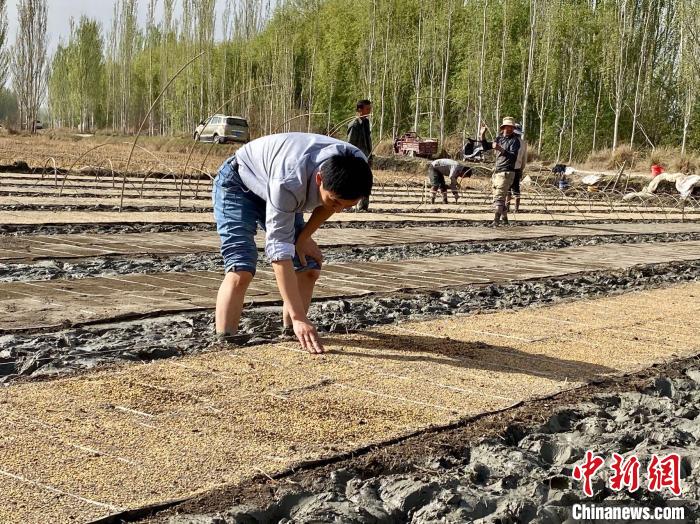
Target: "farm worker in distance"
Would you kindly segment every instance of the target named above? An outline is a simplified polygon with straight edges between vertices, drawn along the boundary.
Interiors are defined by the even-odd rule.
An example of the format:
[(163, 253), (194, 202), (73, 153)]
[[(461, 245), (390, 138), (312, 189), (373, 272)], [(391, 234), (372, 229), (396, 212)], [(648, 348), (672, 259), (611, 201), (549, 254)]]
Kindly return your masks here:
[[(216, 306), (216, 338), (225, 338), (237, 333), (246, 290), (255, 275), (258, 255), (255, 238), (258, 223), (266, 232), (265, 252), (272, 265), (280, 293), (283, 299), (283, 323), (286, 331), (292, 329), (304, 349), (312, 353), (321, 353), (325, 351), (314, 326), (307, 317), (315, 283), (319, 276), (323, 258), (320, 249), (311, 236), (333, 214), (356, 204), (371, 193), (373, 177), (365, 155), (357, 148), (347, 143), (327, 136), (305, 133), (282, 133), (263, 137), (249, 142), (223, 163), (214, 182), (212, 193), (214, 211), (224, 262), (225, 276), (218, 292)], [(308, 222), (304, 222), (303, 211), (313, 211)]]
[[(347, 141), (362, 151), (367, 158), (370, 168), (372, 167), (372, 139), (369, 119), (372, 109), (371, 100), (364, 99), (357, 102), (356, 107), (356, 118), (348, 125), (348, 136)], [(358, 205), (358, 211), (368, 211), (369, 203), (369, 197), (363, 197)]]
[(493, 142), (486, 142), (485, 134), (489, 127), (482, 125), (480, 132), (480, 138), (484, 151), (492, 149), (496, 151), (496, 161), (492, 178), (492, 189), (493, 205), (495, 213), (492, 226), (497, 228), (502, 221), (503, 225), (508, 225), (508, 220), (506, 204), (506, 199), (512, 185), (515, 175), (515, 168), (521, 141), (514, 133), (516, 122), (512, 117), (505, 117), (500, 128), (500, 132)]
[(428, 170), (429, 172), (429, 181), (431, 185), (431, 203), (435, 202), (438, 189), (442, 192), (442, 199), (443, 203), (448, 203), (447, 188), (445, 177), (449, 175), (450, 183), (450, 187), (456, 204), (459, 196), (457, 182), (458, 178), (469, 177), (472, 175), (472, 169), (453, 159), (437, 159), (429, 164)]

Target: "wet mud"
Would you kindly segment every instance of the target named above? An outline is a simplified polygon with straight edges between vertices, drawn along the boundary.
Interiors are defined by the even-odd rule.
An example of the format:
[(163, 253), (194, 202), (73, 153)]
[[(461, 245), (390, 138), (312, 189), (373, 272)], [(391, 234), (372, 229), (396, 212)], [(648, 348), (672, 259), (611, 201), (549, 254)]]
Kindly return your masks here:
[[(76, 204), (0, 204), (0, 211), (49, 211), (53, 212), (60, 211), (89, 211), (116, 212), (120, 211), (119, 205), (94, 204), (95, 205)], [(179, 208), (175, 206), (148, 205), (144, 206), (128, 205), (121, 206), (121, 212), (179, 212), (212, 213), (212, 208), (209, 206), (194, 206), (190, 203), (186, 203)]]
[[(572, 522), (572, 505), (580, 503), (634, 507), (684, 507), (686, 520), (665, 522), (696, 522), (700, 515), (700, 366), (697, 358), (651, 368), (632, 376), (615, 378), (539, 401), (526, 402), (522, 406), (464, 422), (460, 427), (424, 434), (393, 444), (363, 451), (360, 456), (342, 459), (330, 464), (285, 473), (275, 478), (259, 477), (241, 485), (217, 490), (176, 507), (147, 521), (174, 524), (214, 524), (278, 522), (288, 524), (331, 522), (356, 523), (444, 523), (555, 524)], [(672, 453), (680, 454), (680, 497), (667, 490), (649, 491), (645, 471), (653, 453), (662, 458)], [(636, 456), (640, 462), (640, 490), (613, 491), (609, 484), (613, 451), (626, 457)], [(607, 460), (605, 466), (593, 480), (593, 496), (584, 495), (580, 481), (572, 479), (573, 467), (582, 463), (587, 449)]]
[[(53, 212), (88, 211), (116, 212), (120, 211), (119, 205), (97, 204), (21, 204), (0, 204), (0, 211), (49, 211)], [(637, 213), (641, 216), (652, 216), (665, 217), (669, 212), (679, 214), (682, 210), (673, 207), (653, 209), (645, 208), (637, 208), (619, 205), (614, 210), (606, 206), (589, 209), (585, 204), (580, 204), (580, 209), (572, 208), (565, 210), (553, 210), (552, 212), (558, 214), (572, 214), (576, 213), (597, 214), (605, 216), (615, 213)], [(211, 205), (194, 205), (191, 199), (186, 199), (182, 206), (168, 205), (138, 205), (126, 204), (121, 207), (121, 212), (153, 212), (166, 213), (170, 212), (207, 213), (213, 213)], [(430, 213), (451, 214), (459, 214), (474, 213), (474, 210), (466, 210), (459, 207), (442, 208), (420, 203), (416, 203), (394, 208), (382, 208), (380, 212), (384, 214), (426, 214)], [(517, 215), (526, 216), (530, 214), (549, 214), (548, 209), (538, 206), (533, 209), (522, 209)], [(689, 206), (684, 209), (685, 214), (698, 212), (697, 208)], [(490, 204), (484, 203), (481, 212), (491, 212)], [(207, 200), (202, 198), (197, 200), (203, 202)], [(566, 205), (565, 201), (562, 205)]]
[[(626, 270), (594, 272), (562, 278), (553, 278), (422, 292), (401, 293), (315, 302), (310, 308), (310, 317), (320, 331), (327, 333), (346, 333), (377, 325), (449, 315), (477, 313), (550, 304), (560, 301), (593, 298), (700, 279), (700, 261), (635, 266)], [(220, 343), (213, 338), (213, 315), (210, 311), (185, 314), (156, 316), (132, 321), (106, 323), (70, 328), (58, 331), (0, 334), (0, 383), (28, 377), (51, 377), (126, 361), (146, 361), (208, 350)], [(247, 307), (241, 320), (240, 334), (229, 343), (240, 345), (252, 345), (273, 341), (281, 336), (281, 310), (279, 306)]]
[[(605, 235), (593, 236), (552, 237), (527, 240), (408, 244), (381, 246), (360, 246), (324, 249), (324, 263), (332, 263), (392, 261), (496, 252), (541, 252), (571, 247), (607, 244), (630, 244), (661, 243), (700, 240), (700, 233), (677, 233), (669, 234)], [(216, 252), (165, 256), (146, 255), (125, 257), (121, 255), (117, 256), (73, 259), (45, 259), (31, 264), (19, 263), (0, 263), (0, 282), (44, 281), (58, 279), (72, 279), (133, 274), (196, 271), (222, 271), (222, 257)], [(261, 252), (259, 266), (267, 265)]]
[[(0, 236), (50, 235), (65, 234), (106, 234), (195, 231), (216, 231), (214, 222), (170, 222), (152, 223), (134, 222), (122, 223), (110, 222), (106, 223), (23, 224), (0, 224)], [(346, 229), (391, 229), (401, 227), (483, 227), (490, 224), (490, 220), (459, 219), (453, 220), (411, 220), (409, 215), (406, 220), (398, 221), (379, 220), (357, 221), (331, 221), (324, 224), (324, 228)], [(642, 224), (671, 223), (669, 221), (646, 218), (642, 219), (548, 220), (522, 220), (513, 218), (511, 225), (505, 227), (517, 231), (517, 226), (562, 226), (629, 223)], [(696, 223), (700, 220), (686, 219), (685, 223)]]
[(0, 224), (0, 236), (16, 236), (74, 234), (113, 234), (136, 233), (149, 233), (203, 231), (216, 231), (215, 224), (206, 222), (178, 222), (144, 223), (136, 222), (120, 223), (116, 222), (108, 223), (97, 223), (34, 224)]

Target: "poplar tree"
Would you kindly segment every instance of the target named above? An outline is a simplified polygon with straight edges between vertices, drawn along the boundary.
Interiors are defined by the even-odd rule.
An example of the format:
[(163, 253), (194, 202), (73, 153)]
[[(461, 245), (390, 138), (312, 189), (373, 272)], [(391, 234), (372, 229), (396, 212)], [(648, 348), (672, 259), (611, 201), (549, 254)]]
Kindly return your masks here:
[(7, 44), (7, 30), (8, 26), (7, 17), (7, 5), (6, 0), (0, 0), (0, 90), (4, 89), (6, 83), (9, 70), (10, 61), (8, 53), (6, 48)]
[(20, 125), (25, 126), (30, 132), (35, 133), (38, 114), (46, 93), (47, 71), (47, 7), (46, 0), (19, 0), (17, 5), (18, 21), (15, 44), (12, 50), (11, 67), (14, 88), (19, 106)]
[[(198, 120), (208, 118), (214, 110), (248, 117), (253, 136), (280, 130), (331, 132), (342, 138), (358, 98), (373, 99), (372, 127), (376, 143), (410, 130), (438, 138), (447, 151), (460, 146), (458, 136), (474, 135), (484, 121), (495, 131), (503, 115), (520, 115), (533, 152), (547, 158), (574, 162), (596, 149), (630, 144), (637, 149), (673, 145), (684, 151), (700, 146), (698, 88), (700, 73), (700, 0), (617, 0), (613, 2), (566, 0), (422, 0), (228, 0), (219, 4), (209, 0), (146, 0), (146, 26), (137, 25), (137, 0), (114, 0), (114, 17), (105, 34), (79, 22), (69, 41), (60, 43), (52, 60), (49, 106), (56, 121), (69, 127), (106, 126), (119, 133), (134, 130), (171, 76), (193, 56), (204, 53), (174, 81), (150, 116), (149, 132), (191, 137)], [(85, 75), (85, 67), (102, 80), (92, 87)], [(79, 51), (83, 40), (103, 58)], [(102, 95), (92, 96), (101, 84)], [(14, 92), (22, 93), (21, 81)]]

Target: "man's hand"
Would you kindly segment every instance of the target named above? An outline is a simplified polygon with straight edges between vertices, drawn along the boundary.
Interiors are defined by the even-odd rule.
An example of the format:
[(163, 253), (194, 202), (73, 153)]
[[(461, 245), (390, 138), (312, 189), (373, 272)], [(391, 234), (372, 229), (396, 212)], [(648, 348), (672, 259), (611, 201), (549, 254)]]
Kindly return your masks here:
[(321, 342), (315, 327), (307, 320), (295, 320), (293, 323), (293, 329), (299, 341), (304, 349), (310, 353), (315, 354), (321, 354), (325, 352), (325, 348)]
[(320, 266), (323, 261), (323, 256), (321, 250), (313, 239), (309, 238), (310, 239), (298, 239), (296, 245), (295, 244), (296, 252), (303, 267), (307, 265), (306, 257), (313, 258)]
[(501, 145), (496, 141), (494, 141), (492, 145), (493, 149), (498, 151), (502, 153), (503, 149)]
[(486, 133), (487, 132), (489, 128), (488, 127), (485, 123), (482, 122), (480, 130), (479, 138), (482, 143), (485, 139)]

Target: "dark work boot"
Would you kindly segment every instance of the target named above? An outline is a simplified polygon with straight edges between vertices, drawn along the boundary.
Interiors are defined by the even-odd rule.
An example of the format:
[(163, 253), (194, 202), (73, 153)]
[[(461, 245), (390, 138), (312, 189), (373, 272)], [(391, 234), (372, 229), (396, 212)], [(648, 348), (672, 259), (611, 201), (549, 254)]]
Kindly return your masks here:
[(436, 195), (436, 194), (434, 191), (431, 195), (431, 198), (430, 203), (433, 204), (435, 203)]
[(514, 202), (514, 212), (517, 213), (519, 212), (520, 202), (520, 197), (515, 197)]
[(509, 223), (508, 217), (506, 212), (504, 212), (503, 214), (502, 212), (501, 219), (502, 225), (506, 226), (510, 224)]
[(494, 219), (492, 223), (491, 222), (491, 227), (498, 227), (500, 224), (500, 216), (501, 216), (499, 212), (496, 212), (494, 216)]
[(449, 203), (448, 202), (448, 197), (446, 192), (443, 192), (442, 195), (442, 202), (445, 204)]

